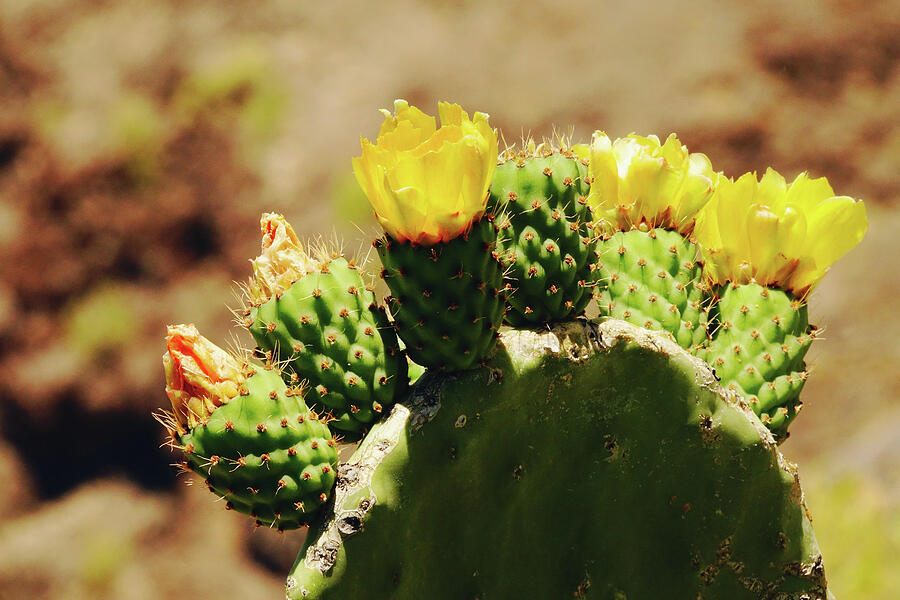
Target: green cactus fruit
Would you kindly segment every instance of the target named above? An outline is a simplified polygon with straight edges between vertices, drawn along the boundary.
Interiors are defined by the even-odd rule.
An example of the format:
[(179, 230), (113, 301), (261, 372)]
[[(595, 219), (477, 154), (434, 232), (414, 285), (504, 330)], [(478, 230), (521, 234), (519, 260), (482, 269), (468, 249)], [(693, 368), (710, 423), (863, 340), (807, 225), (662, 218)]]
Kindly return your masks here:
[(705, 344), (708, 338), (707, 329), (708, 317), (701, 276), (702, 269), (696, 245), (676, 231), (657, 228), (646, 231), (635, 230), (608, 235), (599, 245), (599, 265), (598, 304), (601, 315), (614, 317), (648, 329), (665, 331), (683, 348), (692, 349)]
[(788, 292), (751, 283), (742, 285), (727, 285), (720, 292), (720, 298), (712, 310), (716, 322), (715, 335), (707, 350), (700, 353), (715, 370), (723, 385), (743, 396), (763, 422), (779, 440), (787, 439), (789, 423), (794, 419), (801, 405), (799, 396), (807, 378), (804, 357), (815, 336), (815, 329), (808, 324), (807, 307)]
[(498, 230), (498, 247), (505, 270), (506, 286), (512, 290), (508, 297), (509, 309), (504, 317), (507, 323), (519, 327), (562, 320), (582, 314), (593, 293), (596, 242), (591, 227), (591, 211), (585, 200), (590, 188), (585, 181), (588, 166), (564, 144), (557, 150), (543, 144), (535, 148), (533, 141), (528, 141), (520, 152), (510, 149), (500, 155), (500, 162), (493, 175), (488, 208), (499, 214), (494, 223)]
[(192, 325), (170, 326), (167, 341), (168, 351), (164, 357), (168, 393), (174, 410), (163, 420), (171, 435), (171, 444), (184, 452), (183, 468), (189, 468), (204, 477), (210, 490), (227, 501), (226, 507), (255, 517), (258, 524), (285, 530), (308, 524), (329, 497), (336, 477), (337, 453), (334, 440), (324, 420), (306, 406), (300, 387), (287, 387), (277, 370), (239, 361), (201, 336)]
[(375, 245), (384, 267), (381, 273), (391, 292), (388, 303), (398, 335), (406, 345), (406, 351), (413, 361), (427, 368), (446, 370), (463, 370), (475, 367), (487, 357), (496, 345), (497, 332), (503, 316), (504, 304), (502, 273), (495, 248), (496, 234), (492, 223), (485, 217), (474, 223), (468, 233), (448, 241), (428, 246), (397, 242), (388, 235), (375, 241)]
[(356, 438), (386, 411), (407, 388), (407, 363), (383, 308), (379, 308), (370, 286), (366, 285), (357, 267), (339, 255), (319, 260), (311, 259), (301, 248), (290, 225), (279, 215), (267, 214), (262, 217), (263, 253), (254, 262), (256, 280), (250, 284), (251, 304), (248, 317), (244, 320), (259, 347), (269, 359), (283, 365), (290, 383), (305, 379), (313, 389), (310, 395), (312, 408), (330, 415), (329, 426), (347, 438)]
[(341, 467), (334, 501), (309, 536), (285, 585), (288, 600), (346, 598), (358, 600), (579, 598), (644, 600), (661, 598), (744, 599), (804, 598), (824, 600), (827, 593), (822, 560), (805, 507), (796, 468), (782, 457), (772, 437), (743, 402), (717, 385), (711, 369), (662, 335), (610, 319), (600, 325), (578, 321), (561, 323), (549, 331), (503, 331), (501, 349), (486, 368), (450, 376), (428, 371), (413, 389), (407, 402), (397, 404), (388, 418), (375, 426), (354, 455)]

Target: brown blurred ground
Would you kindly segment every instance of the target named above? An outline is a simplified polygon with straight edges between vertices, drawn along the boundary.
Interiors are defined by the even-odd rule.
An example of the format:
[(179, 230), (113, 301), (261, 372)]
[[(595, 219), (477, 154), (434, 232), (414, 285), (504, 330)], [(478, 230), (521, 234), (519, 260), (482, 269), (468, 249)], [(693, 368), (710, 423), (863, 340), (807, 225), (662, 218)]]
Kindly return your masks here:
[(871, 230), (862, 245), (837, 265), (812, 298), (810, 315), (828, 334), (810, 353), (814, 371), (805, 392), (806, 407), (783, 450), (800, 465), (833, 589), (842, 598), (897, 598), (900, 591), (895, 559), (900, 553), (900, 402), (900, 321), (896, 314), (900, 185), (900, 1), (837, 0), (822, 2), (791, 0), (614, 3), (580, 2), (437, 2), (331, 3), (141, 0), (0, 0), (0, 373), (0, 598), (276, 598), (301, 537), (255, 531), (238, 515), (225, 513), (205, 491), (178, 484), (150, 411), (165, 404), (160, 358), (165, 323), (192, 322), (222, 344), (233, 336), (226, 304), (235, 306), (232, 281), (244, 280), (257, 247), (257, 217), (263, 209), (284, 212), (302, 235), (339, 237), (350, 252), (365, 246), (375, 230), (349, 169), (360, 135), (374, 136), (380, 121), (376, 110), (400, 96), (431, 109), (439, 98), (488, 112), (511, 142), (527, 131), (539, 136), (573, 127), (576, 140), (597, 128), (615, 135), (677, 132), (686, 144), (732, 176), (771, 165), (791, 177), (803, 169), (828, 177), (838, 192), (867, 200)]

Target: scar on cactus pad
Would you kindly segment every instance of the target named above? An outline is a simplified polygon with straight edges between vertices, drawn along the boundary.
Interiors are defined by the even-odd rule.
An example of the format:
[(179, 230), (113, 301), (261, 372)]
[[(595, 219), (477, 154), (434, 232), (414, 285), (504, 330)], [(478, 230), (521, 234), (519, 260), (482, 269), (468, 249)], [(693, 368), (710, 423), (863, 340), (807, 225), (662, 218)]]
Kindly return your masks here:
[(226, 501), (226, 507), (250, 515), (258, 524), (283, 529), (293, 529), (307, 524), (329, 497), (335, 480), (337, 464), (335, 443), (325, 422), (304, 403), (302, 388), (286, 386), (275, 368), (255, 365), (231, 355), (202, 336), (193, 325), (170, 326), (167, 333), (167, 351), (163, 358), (166, 377), (166, 391), (172, 405), (172, 412), (165, 412), (159, 417), (169, 432), (171, 445), (184, 453), (183, 467), (201, 475), (212, 492)]
[(262, 248), (260, 256), (253, 260), (254, 275), (248, 286), (249, 303), (243, 323), (249, 329), (265, 359), (282, 365), (286, 384), (306, 380), (311, 388), (309, 400), (313, 408), (330, 416), (332, 429), (350, 439), (356, 439), (407, 390), (407, 362), (383, 308), (379, 307), (371, 286), (365, 282), (357, 266), (337, 253), (318, 251), (316, 258), (303, 248), (292, 228), (281, 215), (266, 213), (261, 218)]
[(665, 331), (684, 348), (692, 349), (707, 343), (707, 304), (704, 300), (699, 251), (691, 236), (697, 211), (708, 202), (720, 177), (704, 154), (689, 152), (673, 133), (662, 144), (656, 136), (643, 137), (634, 135), (612, 141), (603, 132), (596, 132), (591, 140), (589, 170), (590, 192), (588, 199), (601, 240), (598, 250), (599, 266), (598, 305), (601, 315), (618, 318), (649, 329)]
[(806, 301), (810, 291), (819, 283), (832, 263), (860, 242), (867, 228), (865, 205), (846, 196), (836, 196), (825, 178), (812, 179), (803, 172), (790, 184), (771, 168), (758, 180), (754, 173), (745, 174), (736, 181), (721, 180), (711, 201), (699, 213), (695, 233), (704, 257), (704, 276), (712, 286), (717, 300), (713, 308), (714, 336), (707, 349), (697, 352), (714, 367), (726, 386), (745, 396), (761, 419), (780, 440), (788, 436), (787, 428), (801, 407), (799, 395), (808, 375), (803, 359), (817, 331), (808, 324)]
[(472, 119), (457, 104), (439, 103), (440, 128), (435, 119), (402, 100), (396, 100), (393, 113), (383, 110), (385, 118), (375, 144), (362, 138), (362, 156), (352, 159), (355, 176), (372, 204), (385, 235), (374, 243), (384, 267), (381, 274), (392, 293), (387, 302), (398, 334), (413, 361), (431, 369), (460, 370), (476, 367), (494, 348), (504, 308), (502, 273), (496, 249), (496, 232), (485, 214), (490, 183), (496, 166), (498, 150), (497, 133), (489, 126), (487, 114), (475, 113)]
[(567, 139), (561, 137), (551, 142), (536, 144), (533, 139), (524, 140), (520, 148), (510, 147), (500, 154), (490, 191), (489, 208), (496, 214), (495, 224), (498, 234), (497, 244), (505, 270), (504, 276), (509, 306), (504, 320), (512, 326), (527, 326), (548, 323), (582, 315), (593, 294), (596, 260), (596, 240), (592, 228), (591, 212), (587, 202), (588, 191), (587, 162), (578, 156)]

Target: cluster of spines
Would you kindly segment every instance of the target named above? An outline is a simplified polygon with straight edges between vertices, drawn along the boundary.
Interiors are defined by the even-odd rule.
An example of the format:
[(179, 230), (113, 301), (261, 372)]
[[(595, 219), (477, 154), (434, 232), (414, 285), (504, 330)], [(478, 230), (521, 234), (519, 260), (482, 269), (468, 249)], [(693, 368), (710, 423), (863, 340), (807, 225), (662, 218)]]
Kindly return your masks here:
[(521, 149), (510, 147), (500, 154), (492, 184), (489, 208), (496, 213), (495, 226), (498, 232), (498, 246), (505, 269), (505, 284), (508, 294), (509, 309), (505, 321), (514, 326), (525, 326), (561, 320), (582, 314), (591, 297), (593, 291), (596, 240), (592, 232), (590, 208), (587, 204), (588, 183), (586, 163), (574, 153), (567, 141), (561, 138), (556, 144), (544, 143), (536, 145), (532, 139), (523, 141)]
[(386, 235), (373, 243), (383, 264), (381, 275), (392, 293), (386, 299), (398, 335), (406, 346), (406, 352), (413, 361), (426, 367), (442, 370), (465, 370), (482, 364), (496, 344), (499, 327), (505, 307), (505, 291), (503, 287), (501, 267), (495, 245), (496, 235), (490, 219), (484, 216), (464, 234), (448, 242), (427, 246), (396, 242)]
[(284, 365), (284, 373), (293, 381), (305, 378), (313, 389), (311, 404), (333, 416), (332, 429), (344, 435), (358, 438), (405, 391), (407, 380), (406, 360), (399, 346), (384, 309), (377, 305), (372, 286), (364, 281), (354, 263), (333, 252), (327, 260), (321, 260), (316, 271), (306, 274), (272, 297), (251, 298), (242, 323), (253, 335), (264, 357)]
[(664, 331), (683, 347), (693, 351), (708, 344), (708, 315), (711, 303), (709, 288), (701, 278), (702, 266), (695, 243), (678, 232), (662, 229), (650, 229), (646, 231), (636, 229), (631, 231), (604, 235), (598, 254), (598, 268), (602, 283), (597, 287), (596, 296), (600, 314), (624, 320), (648, 329)]

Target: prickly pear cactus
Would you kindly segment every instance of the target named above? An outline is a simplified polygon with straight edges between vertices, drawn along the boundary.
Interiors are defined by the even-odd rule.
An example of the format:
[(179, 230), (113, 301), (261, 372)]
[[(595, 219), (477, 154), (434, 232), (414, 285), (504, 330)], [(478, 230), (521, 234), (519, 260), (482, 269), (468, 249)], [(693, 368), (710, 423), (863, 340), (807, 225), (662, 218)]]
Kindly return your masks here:
[(827, 590), (822, 560), (803, 502), (795, 468), (780, 455), (770, 434), (740, 399), (719, 389), (710, 368), (662, 336), (616, 320), (598, 325), (573, 321), (546, 332), (510, 331), (502, 335), (502, 348), (487, 368), (451, 377), (427, 373), (386, 421), (376, 427), (340, 472), (333, 511), (310, 535), (286, 584), (288, 599), (555, 598), (796, 598), (825, 599)]
[(375, 245), (384, 267), (381, 274), (391, 291), (387, 301), (398, 333), (406, 345), (406, 351), (414, 362), (431, 368), (455, 370), (465, 370), (479, 364), (494, 348), (504, 309), (501, 268), (494, 249), (496, 235), (492, 224), (483, 218), (465, 234), (448, 242), (425, 247), (400, 243), (388, 237), (378, 240)]
[[(263, 366), (229, 355), (185, 325), (170, 329), (164, 363), (172, 411), (160, 417), (185, 461), (227, 505), (278, 529), (313, 526), (285, 587), (288, 600), (453, 598), (491, 600), (519, 598), (826, 600), (830, 595), (795, 467), (777, 451), (797, 410), (805, 373), (803, 358), (816, 330), (808, 324), (806, 299), (831, 264), (860, 240), (867, 226), (863, 204), (834, 194), (827, 182), (800, 175), (790, 186), (775, 171), (729, 180), (714, 172), (705, 155), (689, 154), (673, 134), (665, 141), (634, 136), (613, 141), (598, 131), (589, 146), (497, 166), (497, 135), (482, 112), (471, 118), (458, 105), (439, 104), (440, 122), (401, 100), (386, 115), (375, 145), (364, 139), (353, 169), (385, 233), (375, 243), (389, 289), (389, 315), (379, 310), (356, 269), (342, 258), (311, 259), (282, 218), (263, 216), (264, 252), (256, 261), (245, 320), (266, 360)], [(583, 228), (585, 183), (598, 239), (600, 320), (575, 319), (586, 298), (578, 277), (591, 270)], [(338, 434), (367, 432), (349, 462), (339, 465), (330, 426)], [(519, 279), (518, 298), (505, 295), (500, 260), (501, 254), (517, 253), (509, 273)], [(541, 274), (533, 289), (522, 283), (520, 251)], [(512, 323), (538, 325), (538, 330), (499, 328), (505, 309)], [(306, 407), (303, 380), (322, 415)], [(533, 210), (510, 209), (512, 192)], [(587, 179), (576, 157), (591, 159)], [(417, 362), (407, 371), (400, 347)], [(493, 206), (488, 191), (496, 169)]]
[(317, 414), (305, 405), (300, 387), (287, 388), (277, 370), (238, 360), (202, 337), (192, 324), (169, 327), (166, 354), (164, 358), (168, 393), (173, 409), (161, 418), (170, 435), (170, 444), (184, 453), (184, 466), (200, 474), (211, 491), (226, 500), (226, 507), (250, 515), (260, 524), (284, 530), (305, 526), (329, 497), (336, 476), (337, 452), (330, 431)]
[(497, 136), (484, 113), (475, 113), (473, 120), (457, 105), (439, 103), (441, 126), (438, 130), (434, 118), (398, 99), (393, 114), (384, 110), (385, 119), (375, 144), (362, 139), (362, 156), (353, 159), (354, 173), (373, 206), (386, 235), (374, 243), (384, 266), (381, 274), (391, 291), (388, 302), (397, 331), (411, 359), (424, 367), (448, 370), (464, 370), (478, 365), (492, 352), (505, 307), (502, 276), (496, 249), (496, 233), (486, 214), (489, 187), (497, 158)]
[(699, 249), (691, 237), (697, 211), (709, 200), (719, 178), (705, 155), (688, 152), (673, 133), (662, 145), (656, 136), (644, 137), (633, 135), (612, 142), (603, 132), (595, 132), (590, 149), (590, 173), (591, 191), (587, 201), (593, 206), (597, 229), (602, 239), (598, 249), (600, 269), (597, 298), (600, 314), (621, 319), (649, 329), (665, 331), (684, 348), (694, 349), (706, 344), (709, 302), (704, 302)]
[(356, 438), (385, 411), (389, 410), (396, 398), (405, 392), (407, 383), (407, 360), (399, 348), (396, 336), (382, 308), (378, 307), (374, 294), (364, 281), (356, 265), (337, 255), (315, 260), (304, 251), (291, 227), (280, 215), (264, 214), (261, 221), (263, 254), (254, 261), (255, 277), (249, 286), (250, 305), (244, 322), (268, 360), (282, 363), (290, 384), (306, 379), (312, 389), (310, 400), (314, 409), (330, 415), (330, 427), (348, 438)]
[(684, 349), (698, 348), (707, 342), (708, 303), (704, 297), (701, 275), (702, 269), (696, 246), (677, 232), (657, 228), (646, 231), (636, 230), (615, 233), (601, 243), (598, 274), (603, 282), (598, 293), (598, 304), (601, 314), (623, 320), (649, 329), (667, 331)]
[(804, 173), (788, 184), (780, 174), (770, 169), (758, 181), (755, 173), (747, 173), (736, 181), (721, 180), (711, 201), (698, 213), (696, 233), (704, 258), (704, 276), (714, 293), (714, 336), (708, 348), (696, 351), (715, 368), (724, 385), (742, 394), (779, 441), (788, 438), (788, 427), (801, 407), (799, 396), (808, 375), (803, 359), (817, 331), (808, 324), (806, 299), (825, 274), (831, 264), (861, 240), (867, 227), (865, 205), (848, 197), (836, 196), (825, 178), (811, 179)]
[(591, 212), (588, 203), (587, 164), (573, 152), (567, 141), (560, 140), (556, 148), (546, 143), (538, 145), (530, 140), (523, 143), (523, 149), (510, 148), (503, 152), (493, 178), (488, 209), (497, 214), (495, 221), (498, 233), (498, 249), (505, 269), (503, 278), (511, 292), (508, 297), (509, 308), (504, 321), (514, 326), (528, 326), (562, 320), (582, 314), (593, 294), (596, 241), (592, 228)]

